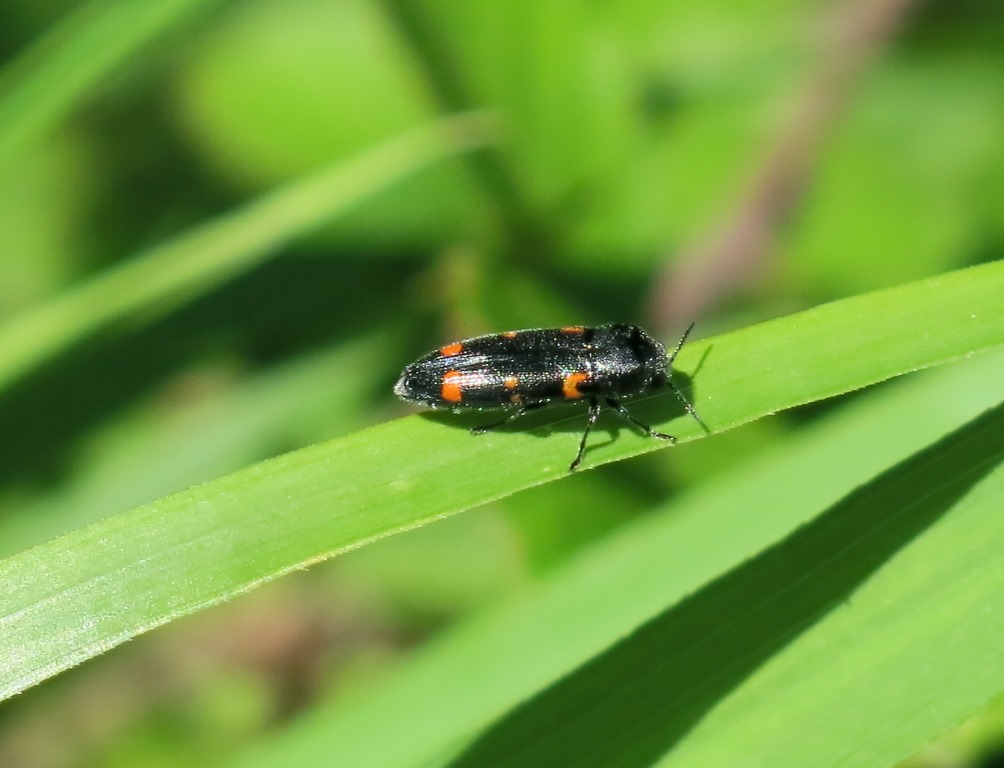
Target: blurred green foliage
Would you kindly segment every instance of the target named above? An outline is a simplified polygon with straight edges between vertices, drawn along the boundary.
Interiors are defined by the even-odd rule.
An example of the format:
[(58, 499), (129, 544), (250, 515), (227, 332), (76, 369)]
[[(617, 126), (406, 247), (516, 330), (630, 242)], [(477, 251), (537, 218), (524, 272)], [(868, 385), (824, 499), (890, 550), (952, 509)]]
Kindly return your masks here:
[[(6, 0), (0, 33), (0, 325), (10, 325), (162, 243), (274, 190), (459, 110), (491, 109), (501, 136), (493, 146), (433, 163), (256, 263), (176, 301), (126, 313), (24, 373), (0, 393), (0, 552), (5, 556), (102, 518), (263, 459), (405, 413), (389, 392), (402, 363), (446, 340), (497, 329), (622, 320), (652, 325), (668, 339), (679, 329), (659, 327), (658, 281), (686, 267), (685, 254), (727, 226), (778, 148), (834, 48), (823, 44), (856, 5), (827, 7), (803, 0), (592, 3), (272, 0), (35, 2)], [(826, 404), (673, 451), (665, 451), (521, 493), (471, 514), (379, 543), (278, 583), (211, 614), (186, 619), (0, 705), (0, 766), (217, 765), (320, 700), (347, 700), (393, 674), (414, 648), (470, 614), (523, 591), (580, 551), (680, 493), (711, 486), (726, 472), (779, 445), (829, 410)], [(854, 75), (827, 94), (836, 104), (810, 143), (815, 147), (781, 214), (762, 224), (773, 233), (769, 247), (737, 286), (714, 274), (697, 330), (703, 335), (868, 290), (1004, 257), (1004, 5), (974, 0), (957, 4), (908, 3)], [(961, 754), (987, 754), (1004, 729), (1000, 706), (948, 745)]]

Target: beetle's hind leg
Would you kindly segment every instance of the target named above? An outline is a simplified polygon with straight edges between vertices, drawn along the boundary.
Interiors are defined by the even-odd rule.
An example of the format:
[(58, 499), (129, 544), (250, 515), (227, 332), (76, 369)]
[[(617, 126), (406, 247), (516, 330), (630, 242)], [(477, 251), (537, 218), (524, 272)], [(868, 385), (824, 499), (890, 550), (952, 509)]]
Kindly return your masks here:
[(545, 403), (533, 403), (528, 405), (521, 405), (513, 411), (507, 414), (506, 417), (499, 421), (474, 427), (470, 429), (471, 434), (477, 435), (486, 433), (507, 424), (530, 411), (540, 407)]
[(487, 424), (476, 426), (470, 429), (471, 434), (476, 435), (482, 434), (491, 431), (508, 423), (521, 416), (525, 413), (525, 409), (520, 408), (508, 414), (503, 420)]
[(647, 435), (654, 438), (674, 442), (677, 440), (674, 436), (659, 432), (654, 430), (649, 426), (635, 419), (624, 406), (612, 397), (607, 397), (606, 401), (609, 406), (618, 412), (621, 416), (641, 430)]
[(599, 402), (596, 398), (591, 398), (586, 427), (581, 437), (577, 455), (569, 467), (569, 472), (574, 471), (580, 464), (583, 458), (588, 436), (601, 411), (601, 406)]

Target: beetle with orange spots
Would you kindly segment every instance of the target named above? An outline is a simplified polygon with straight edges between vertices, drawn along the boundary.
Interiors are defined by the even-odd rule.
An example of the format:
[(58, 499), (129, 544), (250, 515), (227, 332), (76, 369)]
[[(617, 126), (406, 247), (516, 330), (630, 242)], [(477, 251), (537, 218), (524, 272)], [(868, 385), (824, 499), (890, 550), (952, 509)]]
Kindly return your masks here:
[(555, 329), (533, 329), (485, 335), (445, 345), (405, 367), (393, 391), (403, 400), (429, 407), (455, 410), (496, 410), (506, 413), (502, 420), (472, 429), (478, 435), (510, 422), (528, 411), (556, 403), (584, 400), (589, 403), (587, 421), (576, 456), (568, 469), (573, 472), (582, 461), (588, 436), (603, 407), (609, 407), (651, 438), (672, 441), (676, 438), (656, 431), (631, 416), (620, 400), (668, 387), (675, 393), (686, 409), (699, 422), (696, 412), (672, 381), (672, 364), (694, 324), (689, 327), (668, 358), (665, 347), (636, 325), (610, 324), (596, 327), (572, 326)]

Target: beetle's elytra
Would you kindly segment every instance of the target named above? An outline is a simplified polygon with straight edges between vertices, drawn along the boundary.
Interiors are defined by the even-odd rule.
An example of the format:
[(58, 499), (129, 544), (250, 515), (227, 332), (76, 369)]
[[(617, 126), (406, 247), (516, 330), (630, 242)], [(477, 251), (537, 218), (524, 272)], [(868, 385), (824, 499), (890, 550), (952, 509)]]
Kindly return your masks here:
[(674, 442), (676, 438), (656, 431), (632, 417), (619, 400), (669, 386), (694, 418), (700, 420), (692, 406), (672, 382), (672, 364), (692, 328), (692, 322), (668, 358), (664, 346), (639, 327), (626, 324), (609, 324), (596, 327), (573, 326), (555, 329), (533, 329), (490, 334), (447, 344), (406, 366), (393, 390), (402, 400), (433, 408), (509, 411), (501, 421), (473, 428), (471, 433), (480, 434), (507, 423), (531, 410), (555, 403), (582, 400), (589, 403), (588, 418), (576, 456), (568, 469), (573, 472), (582, 461), (589, 432), (603, 407), (608, 406), (650, 437)]

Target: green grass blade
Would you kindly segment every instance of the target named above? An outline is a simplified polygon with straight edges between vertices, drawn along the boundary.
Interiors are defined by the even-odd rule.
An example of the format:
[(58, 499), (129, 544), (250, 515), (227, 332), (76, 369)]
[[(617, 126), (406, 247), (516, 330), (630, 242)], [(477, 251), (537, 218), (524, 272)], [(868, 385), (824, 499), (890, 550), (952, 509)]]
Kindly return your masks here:
[(891, 766), (1004, 690), (1004, 659), (1000, 639), (1004, 633), (1004, 563), (998, 555), (1004, 521), (1004, 411), (1003, 404), (863, 486), (795, 535), (670, 609), (489, 730), (451, 766), (648, 766), (679, 745), (661, 766)]
[(487, 141), (490, 128), (484, 114), (473, 113), (439, 121), (324, 169), (261, 198), (246, 207), (200, 227), (165, 244), (142, 253), (90, 281), (0, 326), (0, 390), (12, 384), (19, 376), (93, 331), (136, 312), (154, 310), (205, 291), (275, 254), (281, 245), (342, 213), (379, 190), (452, 153), (482, 145)]
[(195, 401), (165, 410), (157, 397), (105, 423), (92, 437), (93, 447), (57, 488), (47, 488), (5, 506), (0, 517), (0, 559), (117, 513), (274, 456), (276, 445), (299, 445), (333, 437), (366, 423), (372, 383), (365, 377), (344, 376), (344, 370), (385, 370), (394, 347), (387, 332), (377, 332), (250, 374)]
[[(846, 594), (847, 598), (737, 689), (688, 739), (687, 746), (663, 765), (732, 766), (753, 748), (764, 765), (888, 766), (898, 764), (933, 738), (948, 731), (1004, 691), (1004, 589), (1004, 570), (999, 545), (1004, 533), (1004, 405), (878, 481), (878, 494), (853, 508), (863, 495), (858, 492), (823, 522), (832, 529), (807, 531), (759, 565), (766, 569), (794, 552), (806, 565), (805, 582), (795, 585), (780, 583), (775, 596), (788, 605), (751, 604), (748, 621), (795, 620), (811, 589), (830, 590), (863, 574), (869, 558), (899, 537), (929, 527), (922, 536)], [(813, 553), (804, 540), (818, 531), (830, 538)]]
[[(646, 516), (573, 560), (530, 593), (465, 625), (423, 650), (381, 690), (372, 695), (338, 700), (333, 707), (322, 707), (267, 744), (259, 744), (238, 764), (243, 768), (259, 768), (329, 761), (368, 768), (427, 768), (425, 756), (441, 754), (562, 678), (709, 582), (781, 540), (841, 499), (845, 493), (999, 403), (999, 383), (1004, 377), (1003, 348), (965, 362), (905, 380), (849, 404), (794, 435), (782, 445), (674, 501), (659, 514)], [(395, 724), (395, 739), (372, 739), (388, 721)], [(470, 684), (476, 669), (477, 685)]]
[(105, 76), (148, 42), (198, 9), (213, 4), (204, 0), (150, 0), (140, 3), (129, 0), (89, 2), (0, 73), (0, 173), (6, 160), (45, 133), (60, 120)]
[[(267, 462), (111, 518), (0, 562), (0, 696), (7, 696), (172, 619), (226, 599), (281, 574), (373, 540), (564, 475), (575, 437), (541, 440), (541, 429), (474, 438), (447, 418), (414, 416), (379, 426)], [(782, 409), (958, 357), (1004, 342), (1004, 319), (998, 305), (1004, 286), (1004, 263), (986, 265), (835, 303), (692, 345), (680, 365), (686, 371), (705, 358), (693, 381), (700, 411), (711, 428), (724, 429)], [(586, 454), (588, 466), (653, 449), (656, 442), (623, 432), (617, 442)], [(671, 427), (685, 440), (698, 437), (698, 426), (678, 416)], [(638, 413), (670, 402), (668, 397), (639, 405)], [(560, 423), (576, 432), (582, 427), (580, 416)]]

